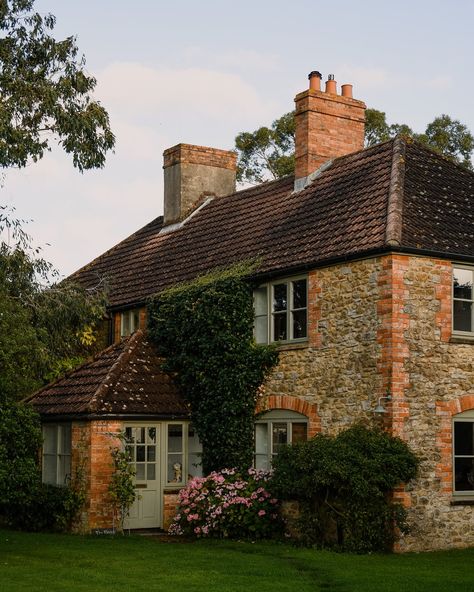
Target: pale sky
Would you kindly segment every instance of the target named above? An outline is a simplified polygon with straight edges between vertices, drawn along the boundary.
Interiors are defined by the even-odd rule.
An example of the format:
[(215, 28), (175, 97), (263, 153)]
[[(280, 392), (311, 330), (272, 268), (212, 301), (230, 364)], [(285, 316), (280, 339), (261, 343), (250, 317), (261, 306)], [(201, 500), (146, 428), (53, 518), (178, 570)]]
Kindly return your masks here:
[(307, 88), (307, 73), (317, 68), (325, 81), (331, 72), (339, 84), (353, 83), (355, 97), (372, 107), (386, 112), (389, 122), (406, 123), (419, 132), (436, 116), (445, 113), (464, 122), (474, 133), (472, 60), (474, 55), (474, 0), (349, 1), (261, 0), (231, 2), (212, 0), (166, 2), (159, 0), (36, 0), (37, 10), (57, 16), (56, 38), (75, 35), (80, 52), (86, 55), (88, 71), (99, 80), (96, 94), (109, 113), (118, 142), (104, 169), (80, 174), (60, 151), (51, 152), (39, 163), (18, 171), (6, 171), (4, 186), (0, 190), (0, 203), (16, 207), (16, 216), (33, 220), (27, 228), (45, 255), (64, 275), (73, 272), (163, 212), (162, 151), (182, 141), (232, 150), (236, 134), (266, 125), (293, 108), (294, 95)]

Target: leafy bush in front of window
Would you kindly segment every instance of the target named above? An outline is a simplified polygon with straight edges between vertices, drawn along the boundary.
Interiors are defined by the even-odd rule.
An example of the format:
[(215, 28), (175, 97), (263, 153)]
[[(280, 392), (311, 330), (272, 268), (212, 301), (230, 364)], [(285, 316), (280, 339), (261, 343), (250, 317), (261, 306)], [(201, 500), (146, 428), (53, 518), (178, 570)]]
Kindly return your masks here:
[(84, 502), (83, 494), (71, 487), (67, 487), (40, 483), (33, 489), (29, 490), (27, 499), (20, 503), (11, 502), (3, 507), (3, 518), (8, 525), (19, 529), (35, 532), (43, 531), (58, 532), (69, 531)]
[(234, 469), (224, 469), (219, 472), (214, 472), (203, 478), (195, 477), (180, 491), (178, 512), (169, 530), (171, 534), (205, 537), (246, 539), (269, 538), (282, 532), (282, 524), (279, 514), (279, 502), (268, 489), (270, 477), (269, 472), (255, 470), (251, 468), (243, 474)]
[(254, 415), (259, 388), (268, 373), (277, 362), (278, 354), (272, 347), (256, 344), (253, 335), (254, 315), (252, 286), (247, 278), (252, 269), (248, 264), (232, 269), (211, 274), (159, 294), (149, 305), (149, 334), (166, 360), (165, 368), (173, 374), (180, 389), (190, 403), (191, 420), (203, 445), (202, 464), (204, 474), (231, 466), (244, 471), (253, 464)]
[(335, 547), (354, 552), (365, 552), (389, 550), (394, 542), (394, 526), (402, 532), (407, 532), (406, 511), (402, 506), (391, 501), (390, 495), (394, 488), (403, 482), (407, 482), (415, 476), (418, 463), (417, 457), (401, 439), (394, 437), (379, 429), (356, 425), (334, 436), (318, 435), (310, 441), (283, 448), (273, 462), (274, 472), (272, 483), (275, 491), (284, 499), (295, 499), (299, 501), (301, 510), (300, 529), (302, 542), (310, 545)]

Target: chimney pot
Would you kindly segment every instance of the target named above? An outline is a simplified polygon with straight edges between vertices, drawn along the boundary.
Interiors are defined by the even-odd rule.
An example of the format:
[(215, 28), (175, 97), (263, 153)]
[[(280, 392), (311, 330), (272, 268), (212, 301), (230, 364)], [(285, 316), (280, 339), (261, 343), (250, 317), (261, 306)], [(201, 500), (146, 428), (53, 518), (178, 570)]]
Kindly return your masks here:
[(343, 97), (352, 98), (353, 96), (352, 92), (353, 86), (352, 84), (345, 84), (341, 86), (342, 95)]
[(337, 84), (332, 73), (328, 75), (328, 79), (326, 82), (326, 87), (325, 89), (326, 93), (335, 94), (337, 94)]
[(308, 87), (312, 90), (316, 90), (319, 91), (321, 90), (320, 85), (322, 77), (321, 73), (318, 71), (313, 71), (309, 73), (308, 78), (310, 82)]

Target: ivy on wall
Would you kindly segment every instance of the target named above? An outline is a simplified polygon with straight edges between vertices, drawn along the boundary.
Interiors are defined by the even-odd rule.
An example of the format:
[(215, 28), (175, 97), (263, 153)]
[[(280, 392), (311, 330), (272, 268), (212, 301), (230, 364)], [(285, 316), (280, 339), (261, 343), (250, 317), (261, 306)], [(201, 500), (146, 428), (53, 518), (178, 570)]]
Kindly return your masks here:
[(253, 333), (254, 314), (251, 283), (247, 279), (253, 267), (247, 263), (233, 268), (203, 276), (192, 282), (172, 288), (156, 296), (149, 305), (149, 333), (165, 360), (165, 369), (173, 373), (180, 389), (190, 404), (191, 420), (197, 431), (203, 446), (202, 462), (204, 474), (227, 467), (247, 470), (253, 463), (253, 423), (258, 389), (271, 369), (277, 363), (278, 354), (272, 347), (255, 344)]

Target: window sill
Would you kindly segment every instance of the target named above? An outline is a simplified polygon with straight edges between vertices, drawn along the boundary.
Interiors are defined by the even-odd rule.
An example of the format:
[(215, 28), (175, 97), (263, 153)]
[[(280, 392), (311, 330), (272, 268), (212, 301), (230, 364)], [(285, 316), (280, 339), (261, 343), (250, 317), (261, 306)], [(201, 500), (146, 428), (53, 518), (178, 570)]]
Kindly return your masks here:
[(456, 497), (451, 499), (451, 501), (450, 505), (453, 506), (474, 506), (474, 497), (464, 497), (466, 498), (461, 497), (461, 498)]
[(274, 343), (275, 347), (276, 347), (277, 351), (286, 351), (297, 350), (306, 349), (310, 346), (308, 341), (302, 341), (304, 342), (288, 343), (277, 343), (279, 342)]
[(472, 335), (452, 334), (449, 341), (452, 343), (470, 344), (474, 344), (474, 334)]

